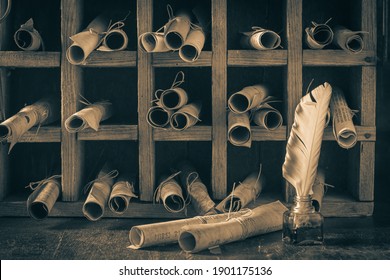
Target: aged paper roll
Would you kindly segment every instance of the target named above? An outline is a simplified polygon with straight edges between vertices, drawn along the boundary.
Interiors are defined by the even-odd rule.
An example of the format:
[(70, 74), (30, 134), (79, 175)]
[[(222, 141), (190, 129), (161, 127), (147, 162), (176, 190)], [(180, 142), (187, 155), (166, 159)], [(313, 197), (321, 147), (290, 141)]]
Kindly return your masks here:
[(166, 24), (164, 32), (164, 41), (166, 46), (171, 50), (179, 50), (183, 45), (187, 37), (191, 27), (191, 21), (189, 16), (185, 14), (182, 14), (172, 19)]
[(202, 181), (194, 166), (188, 161), (183, 161), (178, 164), (177, 168), (181, 173), (179, 174), (182, 186), (186, 186), (187, 192), (190, 198), (191, 205), (192, 205), (197, 215), (208, 215), (217, 213), (214, 208), (215, 204), (208, 194), (207, 188)]
[(186, 203), (183, 195), (182, 188), (178, 182), (173, 178), (179, 173), (177, 173), (170, 176), (164, 175), (160, 178), (160, 182), (155, 192), (155, 202), (162, 202), (166, 210), (173, 213), (177, 213), (183, 211), (186, 205)]
[(172, 115), (170, 121), (171, 127), (176, 130), (180, 131), (186, 129), (187, 129), (193, 126), (200, 120), (199, 117), (201, 109), (202, 106), (200, 102), (192, 102), (194, 103), (187, 104), (174, 113)]
[(249, 210), (245, 211), (241, 211), (228, 214), (220, 214), (204, 216), (199, 216), (191, 218), (170, 221), (136, 226), (132, 227), (129, 233), (129, 239), (131, 244), (130, 248), (134, 249), (138, 249), (158, 245), (164, 245), (173, 243), (177, 243), (181, 230), (184, 226), (191, 225), (195, 225), (217, 223), (225, 221), (230, 218), (235, 218), (245, 214), (249, 212)]
[(276, 129), (280, 127), (281, 126), (283, 122), (283, 118), (280, 112), (268, 104), (263, 104), (258, 107), (253, 115), (253, 122), (259, 126), (266, 128), (266, 129), (271, 131)]
[(263, 188), (265, 180), (263, 175), (261, 175), (261, 169), (260, 172), (253, 172), (246, 177), (243, 182), (236, 186), (230, 194), (217, 205), (216, 209), (221, 212), (230, 212), (234, 211), (235, 212), (240, 210), (245, 207), (251, 202), (255, 200), (259, 195)]
[(44, 180), (43, 179), (29, 196), (27, 202), (27, 209), (30, 216), (36, 220), (40, 220), (46, 218), (50, 213), (61, 192), (61, 180), (58, 176), (54, 176)]
[(41, 47), (44, 51), (44, 46), (42, 38), (38, 31), (34, 28), (34, 23), (32, 18), (31, 18), (24, 24), (22, 24), (20, 28), (15, 32), (14, 36), (14, 40), (17, 46), (21, 49), (27, 51), (35, 51), (40, 49)]
[(199, 57), (202, 50), (203, 49), (206, 38), (205, 34), (201, 28), (200, 27), (198, 28), (192, 28), (189, 33), (184, 43), (180, 49), (179, 50), (179, 55), (182, 60), (186, 62), (192, 62), (196, 61)]
[(279, 201), (260, 206), (252, 210), (248, 213), (236, 218), (232, 218), (227, 221), (210, 224), (187, 225), (182, 228), (180, 234), (178, 241), (182, 250), (188, 253), (194, 253), (216, 246), (244, 239), (255, 236), (280, 230), (282, 229), (283, 220), (282, 215), (288, 209)]
[(71, 46), (67, 49), (66, 56), (68, 60), (71, 64), (77, 65), (84, 64), (87, 58), (93, 50), (95, 50), (101, 43), (104, 36), (110, 25), (110, 20), (109, 15), (105, 14), (97, 17), (87, 26), (85, 30), (70, 37), (73, 42)]
[(228, 139), (231, 144), (237, 146), (242, 146), (250, 148), (251, 146), (251, 133), (250, 122), (248, 113), (240, 114), (236, 114), (230, 111), (229, 110), (228, 117)]
[(332, 96), (330, 104), (332, 120), (333, 129), (333, 133), (339, 145), (343, 148), (348, 149), (353, 147), (357, 142), (357, 133), (354, 125), (352, 120), (353, 114), (351, 110), (348, 106), (345, 99), (344, 95), (341, 89), (333, 86)]
[(96, 50), (100, 51), (104, 51), (108, 52), (125, 50), (127, 48), (128, 44), (128, 37), (126, 33), (122, 28), (124, 27), (124, 23), (120, 21), (111, 25), (106, 34), (103, 38), (102, 45)]
[(140, 35), (138, 40), (138, 44), (140, 49), (145, 52), (152, 53), (167, 52), (171, 50), (166, 46), (164, 39), (164, 32), (147, 32)]
[(237, 114), (248, 112), (248, 111), (257, 107), (262, 103), (266, 101), (269, 94), (269, 90), (263, 85), (258, 84), (251, 86), (245, 87), (240, 91), (235, 93), (229, 97), (228, 102), (229, 109)]
[(312, 27), (307, 27), (305, 30), (306, 35), (305, 36), (305, 40), (309, 48), (314, 49), (322, 49), (326, 46), (332, 43), (334, 35), (333, 31), (332, 30), (328, 24), (326, 24), (330, 21), (327, 22), (323, 24), (318, 24), (314, 22), (312, 22)]
[(105, 120), (112, 116), (112, 103), (105, 101), (103, 102), (97, 102), (89, 105), (83, 109), (75, 113), (68, 118), (65, 122), (65, 127), (69, 133), (75, 133), (83, 130), (90, 127), (97, 132), (99, 128), (100, 122)]
[(131, 198), (138, 198), (135, 194), (134, 185), (134, 178), (131, 176), (120, 176), (115, 184), (113, 185), (108, 204), (109, 204), (110, 209), (114, 212), (118, 214), (123, 214), (128, 208)]
[(252, 27), (253, 31), (247, 32), (243, 32), (241, 38), (240, 43), (243, 48), (247, 48), (259, 50), (270, 50), (275, 49), (279, 47), (281, 43), (281, 38), (276, 32), (259, 27)]
[(164, 109), (159, 106), (153, 106), (148, 110), (147, 117), (147, 121), (152, 127), (159, 128), (164, 128), (168, 126), (169, 125), (171, 116), (173, 112), (172, 111), (168, 111)]
[(88, 220), (92, 221), (96, 221), (102, 218), (104, 214), (105, 208), (108, 202), (110, 195), (111, 189), (114, 183), (114, 179), (119, 173), (115, 170), (110, 169), (106, 163), (103, 167), (95, 180), (90, 183), (86, 186), (88, 190), (89, 185), (92, 185), (88, 195), (82, 209), (84, 215)]
[(361, 35), (365, 32), (359, 31), (352, 31), (342, 26), (337, 26), (335, 27), (334, 28), (334, 43), (341, 48), (352, 53), (357, 53), (361, 52), (364, 48), (364, 41)]
[(25, 133), (31, 128), (35, 126), (40, 125), (38, 126), (49, 124), (56, 121), (60, 118), (60, 105), (59, 98), (53, 96), (43, 98), (31, 105), (29, 105), (21, 109), (18, 113), (11, 117), (6, 120), (0, 124), (0, 141), (10, 141), (10, 152), (13, 147), (19, 140), (21, 136)]
[(156, 94), (159, 94), (159, 100), (155, 103), (160, 106), (167, 111), (173, 110), (177, 110), (184, 106), (188, 101), (188, 97), (187, 92), (183, 89), (179, 87), (172, 87), (172, 88), (164, 90)]
[(317, 173), (315, 181), (313, 185), (312, 204), (316, 211), (320, 212), (324, 195), (325, 187), (325, 175), (324, 170), (319, 168), (317, 171)]

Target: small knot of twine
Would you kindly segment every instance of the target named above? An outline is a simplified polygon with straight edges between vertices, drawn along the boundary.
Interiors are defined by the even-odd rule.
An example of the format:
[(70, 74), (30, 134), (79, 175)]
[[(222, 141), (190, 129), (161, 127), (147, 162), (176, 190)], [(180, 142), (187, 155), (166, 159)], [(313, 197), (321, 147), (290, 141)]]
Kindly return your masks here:
[(91, 181), (85, 185), (83, 189), (85, 195), (88, 192), (93, 185), (94, 183), (103, 181), (107, 179), (112, 179), (116, 178), (119, 174), (118, 170), (113, 170), (107, 173), (103, 176), (97, 178)]
[(50, 181), (56, 179), (58, 179), (62, 177), (62, 175), (54, 175), (52, 176), (39, 181), (34, 182), (30, 182), (29, 185), (25, 186), (25, 188), (29, 188), (33, 191), (41, 187), (46, 184)]

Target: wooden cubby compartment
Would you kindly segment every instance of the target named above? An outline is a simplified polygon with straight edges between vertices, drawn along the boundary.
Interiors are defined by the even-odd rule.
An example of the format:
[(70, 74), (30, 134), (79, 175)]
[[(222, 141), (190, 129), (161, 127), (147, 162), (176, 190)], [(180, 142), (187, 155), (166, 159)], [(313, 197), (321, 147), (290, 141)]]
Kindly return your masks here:
[[(31, 182), (42, 179), (58, 168), (62, 174), (62, 194), (49, 216), (81, 216), (84, 199), (83, 188), (98, 172), (98, 164), (109, 159), (119, 171), (134, 173), (136, 180), (136, 190), (139, 197), (131, 202), (128, 211), (120, 217), (173, 218), (185, 217), (185, 213), (168, 213), (161, 204), (152, 203), (159, 176), (173, 169), (178, 160), (189, 159), (197, 168), (213, 199), (218, 202), (230, 192), (234, 183), (243, 180), (249, 171), (256, 170), (261, 163), (267, 183), (256, 204), (279, 199), (288, 203), (291, 198), (291, 189), (282, 177), (281, 167), (284, 160), (286, 142), (294, 119), (294, 110), (313, 78), (312, 88), (326, 81), (343, 89), (350, 107), (359, 111), (354, 120), (358, 134), (358, 144), (350, 150), (340, 148), (333, 137), (331, 125), (325, 129), (320, 165), (325, 170), (326, 182), (336, 187), (327, 189), (321, 213), (328, 217), (371, 216), (374, 206), (374, 189), (376, 81), (376, 0), (335, 0), (325, 1), (303, 0), (264, 0), (243, 2), (238, 0), (123, 0), (117, 1), (97, 0), (14, 0), (11, 13), (6, 21), (0, 25), (0, 76), (2, 86), (0, 90), (0, 121), (13, 115), (25, 104), (29, 104), (48, 93), (61, 96), (61, 122), (29, 131), (8, 155), (9, 144), (0, 145), (0, 216), (26, 216), (26, 198), (30, 190), (23, 188)], [(210, 18), (209, 31), (203, 51), (195, 63), (187, 63), (181, 60), (176, 52), (147, 54), (138, 50), (137, 37), (144, 32), (155, 31), (168, 21), (167, 4), (171, 5), (174, 11), (193, 8), (199, 4)], [(283, 126), (273, 132), (252, 125), (252, 148), (234, 147), (227, 140), (227, 98), (243, 87), (258, 83), (268, 83), (273, 95), (282, 101), (279, 105), (283, 118)], [(67, 61), (65, 53), (71, 42), (69, 37), (83, 30), (92, 19), (109, 8), (130, 12), (125, 27), (129, 40), (128, 49), (110, 53), (94, 51), (83, 66), (73, 66)], [(202, 100), (203, 106), (199, 124), (181, 133), (170, 129), (153, 129), (145, 119), (156, 89), (169, 87), (178, 71), (186, 73), (184, 87), (192, 100)], [(304, 41), (304, 30), (312, 21), (323, 23), (331, 17), (330, 26), (342, 24), (351, 29), (364, 31), (365, 48), (360, 54), (351, 54), (331, 45), (322, 50), (309, 50)], [(106, 100), (113, 101), (115, 112), (112, 118), (102, 123), (98, 132), (89, 129), (72, 135), (64, 129), (64, 120), (83, 107), (81, 95), (92, 102)], [(268, 51), (243, 50), (239, 44), (239, 32), (250, 30), (253, 25), (279, 32), (282, 40), (281, 48)], [(14, 32), (31, 16), (45, 41), (45, 51), (25, 52), (16, 49), (13, 39)], [(104, 217), (119, 217), (107, 210)], [(6, 0), (0, 0), (4, 9)]]

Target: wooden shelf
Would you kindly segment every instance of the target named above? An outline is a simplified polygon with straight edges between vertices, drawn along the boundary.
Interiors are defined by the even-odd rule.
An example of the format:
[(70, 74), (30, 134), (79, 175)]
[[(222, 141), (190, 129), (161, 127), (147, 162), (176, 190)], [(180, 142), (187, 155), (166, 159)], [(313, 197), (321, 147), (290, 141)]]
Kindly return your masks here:
[[(375, 127), (365, 126), (355, 126), (357, 134), (357, 140), (360, 141), (375, 141), (376, 139), (376, 129)], [(335, 141), (335, 139), (333, 133), (332, 127), (327, 127), (324, 132), (323, 140), (328, 141)]]
[(355, 66), (375, 66), (377, 61), (376, 55), (374, 51), (363, 51), (359, 53), (355, 54), (348, 53), (347, 51), (341, 50), (303, 50), (303, 66), (338, 66), (342, 67)]
[(81, 65), (84, 67), (108, 68), (125, 67), (136, 67), (137, 63), (137, 51), (127, 51), (109, 52), (93, 51), (87, 59), (85, 65)]
[(198, 125), (182, 131), (178, 131), (171, 129), (153, 129), (153, 140), (156, 141), (212, 141), (212, 126), (202, 126)]
[(106, 140), (119, 141), (119, 140), (136, 141), (138, 140), (138, 129), (137, 125), (101, 125), (98, 131), (94, 131), (93, 129), (89, 128), (81, 132), (79, 132), (77, 136), (78, 140), (89, 141), (102, 141)]
[(275, 130), (271, 131), (267, 130), (267, 129), (255, 126), (251, 126), (252, 140), (255, 141), (286, 141), (286, 126), (282, 126)]
[(228, 66), (239, 66), (243, 67), (250, 66), (254, 67), (259, 66), (283, 66), (287, 65), (287, 50), (267, 50), (263, 51), (253, 50), (228, 50)]
[(59, 127), (43, 126), (38, 129), (37, 127), (33, 127), (20, 138), (18, 142), (23, 143), (46, 143), (57, 142), (61, 142), (61, 128)]
[(152, 63), (153, 67), (209, 67), (211, 66), (211, 62), (212, 52), (210, 51), (202, 51), (199, 58), (194, 62), (189, 63), (184, 61), (179, 57), (178, 52), (155, 53), (152, 55), (153, 57)]
[(39, 51), (35, 52), (21, 51), (0, 51), (0, 67), (4, 67), (27, 68), (56, 68), (60, 67), (60, 58), (61, 52), (43, 52)]

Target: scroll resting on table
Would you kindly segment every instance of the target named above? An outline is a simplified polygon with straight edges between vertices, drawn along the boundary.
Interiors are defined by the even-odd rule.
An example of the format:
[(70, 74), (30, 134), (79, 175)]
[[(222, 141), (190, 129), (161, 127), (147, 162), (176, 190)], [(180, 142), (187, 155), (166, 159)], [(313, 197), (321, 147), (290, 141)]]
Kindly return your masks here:
[(325, 175), (324, 170), (323, 170), (319, 168), (317, 172), (317, 173), (315, 181), (313, 185), (312, 204), (316, 211), (320, 212), (324, 195), (325, 187)]
[(34, 28), (34, 23), (32, 18), (31, 18), (24, 24), (22, 24), (20, 28), (15, 32), (14, 36), (14, 40), (17, 46), (21, 49), (25, 51), (35, 51), (40, 49), (44, 50), (44, 46), (42, 38), (38, 31)]
[(241, 46), (245, 48), (249, 48), (259, 50), (270, 50), (275, 49), (279, 47), (281, 43), (281, 39), (279, 35), (275, 32), (271, 30), (266, 29), (259, 27), (252, 27), (252, 31), (248, 32), (242, 32), (242, 36), (240, 42)]
[(251, 130), (249, 117), (249, 113), (240, 114), (236, 114), (230, 111), (229, 110), (228, 117), (228, 139), (231, 144), (237, 146), (242, 146), (250, 148), (251, 146)]
[(228, 106), (231, 111), (237, 114), (241, 114), (253, 109), (257, 107), (262, 103), (268, 100), (269, 92), (268, 88), (262, 85), (259, 84), (255, 85), (246, 87), (230, 96), (228, 100)]
[(214, 208), (215, 204), (208, 194), (207, 188), (202, 181), (194, 166), (188, 161), (183, 161), (179, 163), (177, 167), (180, 172), (179, 176), (180, 176), (182, 186), (186, 186), (186, 190), (189, 195), (191, 203), (197, 215), (208, 215), (217, 213)]
[(178, 173), (168, 176), (165, 175), (160, 178), (160, 182), (155, 192), (155, 201), (157, 202), (161, 201), (163, 204), (166, 210), (173, 213), (177, 213), (183, 211), (186, 205), (181, 186), (179, 184), (174, 178)]
[(164, 109), (159, 106), (153, 106), (148, 110), (147, 117), (147, 121), (152, 127), (157, 128), (163, 128), (167, 127), (170, 123), (170, 119), (173, 112), (172, 111), (168, 111)]
[(256, 110), (253, 115), (253, 122), (257, 124), (257, 125), (265, 128), (270, 131), (275, 130), (281, 126), (283, 122), (283, 118), (280, 112), (267, 103), (260, 105)]
[(41, 183), (34, 190), (29, 196), (27, 202), (27, 209), (30, 216), (36, 220), (40, 220), (46, 218), (50, 213), (61, 192), (61, 183), (59, 178), (54, 178), (55, 176), (41, 181)]
[(204, 46), (205, 40), (206, 40), (206, 36), (203, 30), (199, 27), (194, 27), (196, 28), (191, 28), (191, 29), (184, 43), (179, 50), (179, 55), (182, 60), (186, 62), (192, 62), (196, 61), (199, 57)]
[(334, 87), (332, 92), (332, 96), (330, 104), (331, 112), (332, 119), (333, 131), (334, 136), (338, 143), (342, 148), (348, 149), (354, 147), (357, 142), (357, 133), (354, 125), (352, 119), (353, 113), (346, 103), (345, 97), (340, 88)]
[(96, 221), (102, 218), (104, 214), (105, 208), (108, 202), (110, 195), (111, 189), (114, 183), (114, 179), (119, 173), (115, 170), (110, 169), (107, 164), (103, 166), (96, 179), (89, 183), (86, 187), (88, 188), (89, 185), (92, 185), (88, 195), (83, 206), (82, 210), (84, 215), (88, 220), (92, 221)]
[(235, 212), (240, 210), (247, 206), (251, 202), (255, 200), (258, 197), (264, 186), (265, 179), (261, 174), (261, 169), (260, 172), (254, 172), (250, 174), (245, 178), (243, 182), (236, 186), (230, 194), (217, 205), (216, 209), (221, 212)]
[(137, 226), (132, 227), (129, 233), (129, 239), (131, 244), (130, 248), (134, 249), (138, 249), (158, 245), (163, 245), (170, 244), (178, 242), (179, 235), (183, 227), (189, 225), (195, 225), (217, 223), (225, 221), (229, 218), (233, 218), (238, 217), (244, 214), (249, 212), (249, 210), (241, 211), (228, 214), (220, 214), (203, 216), (199, 216), (191, 218), (183, 219)]
[(201, 110), (202, 106), (200, 102), (192, 102), (194, 103), (187, 104), (174, 113), (172, 115), (170, 121), (171, 126), (173, 129), (181, 131), (182, 130), (187, 129), (193, 126), (200, 120), (199, 117)]
[(335, 27), (334, 28), (334, 41), (333, 41), (335, 44), (343, 49), (352, 53), (357, 53), (361, 52), (364, 48), (364, 41), (362, 36), (361, 35), (366, 32), (360, 31), (352, 31), (342, 26), (337, 26)]
[(60, 118), (60, 113), (61, 111), (59, 98), (54, 96), (50, 96), (41, 99), (38, 101), (21, 109), (20, 111), (0, 124), (0, 141), (10, 141), (10, 152), (13, 147), (26, 132), (31, 128), (35, 126), (40, 125), (38, 126), (49, 124), (56, 121)]
[(128, 208), (131, 198), (138, 198), (135, 194), (134, 185), (134, 179), (130, 176), (120, 176), (117, 181), (113, 186), (108, 203), (110, 209), (114, 212), (118, 214), (123, 214)]
[(306, 35), (305, 36), (305, 40), (309, 48), (319, 50), (317, 49), (322, 49), (326, 46), (332, 43), (334, 35), (333, 31), (332, 30), (328, 24), (326, 24), (330, 21), (327, 22), (323, 24), (318, 24), (314, 22), (312, 22), (313, 27), (307, 27), (305, 30)]
[(283, 213), (288, 209), (279, 201), (277, 201), (272, 203), (266, 204), (253, 209), (241, 216), (233, 218), (223, 222), (210, 224), (206, 224), (190, 225), (184, 226), (181, 230), (179, 238), (179, 244), (182, 250), (188, 253), (195, 253), (216, 246), (240, 240), (255, 236), (280, 230), (282, 229), (283, 219)]
[(90, 127), (97, 132), (99, 128), (100, 122), (105, 120), (112, 116), (112, 103), (104, 101), (105, 102), (98, 102), (91, 104), (79, 111), (70, 116), (65, 122), (65, 127), (67, 131), (71, 133), (75, 133), (83, 130)]

